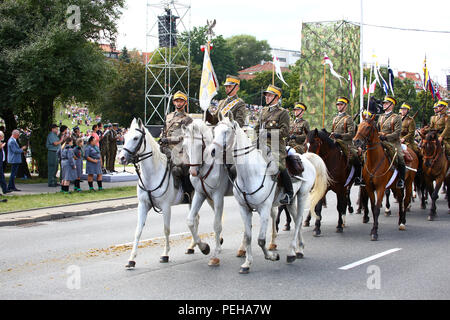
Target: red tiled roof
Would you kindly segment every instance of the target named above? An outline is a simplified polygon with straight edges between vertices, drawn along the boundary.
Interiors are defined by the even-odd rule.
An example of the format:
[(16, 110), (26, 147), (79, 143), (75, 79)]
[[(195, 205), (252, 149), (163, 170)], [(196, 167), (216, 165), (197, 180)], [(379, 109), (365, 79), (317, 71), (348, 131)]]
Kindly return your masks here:
[(422, 89), (423, 87), (423, 81), (420, 73), (408, 72), (403, 71), (399, 71), (398, 74), (398, 78), (401, 80), (407, 79), (412, 80), (415, 84), (415, 88), (418, 89)]
[(105, 52), (120, 53), (120, 52), (116, 50), (117, 49), (111, 47), (111, 45), (107, 44), (99, 44), (100, 48)]
[[(258, 64), (256, 65), (243, 70), (239, 71), (239, 78), (242, 80), (249, 80), (255, 78), (257, 73), (263, 72), (266, 71), (272, 71), (273, 69), (273, 62), (269, 61), (262, 64)], [(281, 67), (281, 71), (284, 72), (288, 72), (292, 71), (289, 68)]]

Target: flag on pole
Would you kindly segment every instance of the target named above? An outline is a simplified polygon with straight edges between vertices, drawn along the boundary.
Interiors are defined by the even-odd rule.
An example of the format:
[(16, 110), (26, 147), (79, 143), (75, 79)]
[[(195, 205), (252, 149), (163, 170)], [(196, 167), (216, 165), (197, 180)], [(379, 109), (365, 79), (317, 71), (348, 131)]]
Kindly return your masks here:
[(328, 65), (330, 66), (330, 70), (332, 75), (339, 79), (340, 84), (342, 87), (341, 79), (344, 79), (346, 82), (346, 80), (343, 76), (339, 75), (335, 70), (334, 71), (333, 64), (327, 55), (325, 54), (323, 63)]
[(275, 67), (275, 71), (277, 76), (285, 85), (289, 86), (285, 81), (282, 74), (281, 67), (279, 59), (275, 56), (273, 56), (273, 63)]
[(394, 91), (394, 74), (392, 69), (390, 67), (388, 62), (388, 86), (393, 96), (395, 96)]
[(376, 86), (377, 80), (375, 79), (370, 86), (369, 90), (369, 94), (374, 93), (375, 93)]
[(202, 110), (206, 111), (209, 107), (212, 99), (218, 92), (219, 85), (218, 84), (217, 78), (212, 65), (209, 54), (209, 50), (205, 50), (202, 75), (200, 87), (200, 92), (199, 96), (200, 106)]
[(424, 80), (423, 87), (426, 92), (428, 88), (429, 77), (429, 74), (426, 63), (426, 55), (425, 57), (423, 70), (424, 72)]
[(350, 70), (348, 73), (349, 74), (348, 81), (349, 79), (350, 90), (353, 99), (355, 98), (356, 90), (353, 80), (352, 74)]
[(369, 91), (367, 87), (367, 78), (364, 78), (364, 84), (363, 91), (363, 95), (365, 95), (369, 93)]

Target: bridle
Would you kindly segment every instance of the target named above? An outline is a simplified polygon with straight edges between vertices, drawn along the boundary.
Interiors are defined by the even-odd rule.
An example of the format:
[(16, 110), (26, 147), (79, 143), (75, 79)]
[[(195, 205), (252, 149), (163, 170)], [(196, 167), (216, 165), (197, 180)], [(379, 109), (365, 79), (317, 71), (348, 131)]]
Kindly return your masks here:
[[(422, 151), (423, 159), (425, 160), (432, 159), (431, 165), (428, 167), (433, 167), (436, 162), (439, 158), (442, 153), (443, 152), (438, 152), (442, 150), (443, 149), (438, 148), (437, 141), (436, 139), (430, 141), (425, 139), (423, 140), (422, 141)], [(431, 156), (425, 155), (424, 149), (427, 144), (431, 144), (434, 145), (434, 151), (432, 155)], [(426, 161), (423, 162), (426, 163)]]
[[(140, 189), (148, 193), (148, 195), (152, 208), (159, 214), (163, 211), (155, 206), (152, 197), (152, 193), (156, 191), (161, 188), (168, 175), (170, 176), (170, 161), (167, 162), (165, 173), (162, 180), (158, 186), (154, 189), (150, 190), (146, 188), (142, 178), (138, 164), (143, 161), (153, 156), (153, 151), (148, 152), (146, 153), (138, 154), (143, 144), (144, 146), (144, 152), (146, 149), (146, 141), (145, 136), (146, 134), (144, 130), (139, 128), (134, 129), (142, 134), (137, 145), (133, 152), (126, 148), (122, 148), (131, 155), (132, 162), (134, 166), (139, 179), (138, 185)], [(160, 196), (156, 197), (159, 198), (166, 194), (169, 187), (169, 183), (166, 189)]]
[(359, 134), (362, 138), (363, 142), (363, 146), (367, 147), (367, 151), (371, 150), (376, 149), (377, 146), (381, 144), (381, 141), (379, 141), (375, 143), (370, 143), (371, 140), (376, 132), (375, 127), (371, 121), (365, 120), (369, 125), (370, 130), (369, 133), (370, 134), (364, 135), (360, 133)]

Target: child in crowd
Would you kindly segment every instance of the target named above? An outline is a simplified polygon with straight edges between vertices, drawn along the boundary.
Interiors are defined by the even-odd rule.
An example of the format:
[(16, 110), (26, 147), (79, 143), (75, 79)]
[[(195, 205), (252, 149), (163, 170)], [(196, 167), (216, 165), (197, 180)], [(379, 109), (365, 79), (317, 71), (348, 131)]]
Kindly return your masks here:
[(73, 150), (73, 139), (69, 136), (66, 140), (61, 152), (61, 175), (62, 179), (61, 186), (61, 192), (67, 194), (71, 193), (69, 191), (70, 182), (76, 180), (77, 176), (76, 167)]
[(83, 144), (84, 142), (82, 138), (78, 138), (76, 141), (76, 147), (74, 148), (75, 164), (76, 164), (77, 178), (74, 183), (74, 191), (78, 192), (82, 191), (80, 186), (82, 174), (83, 166)]

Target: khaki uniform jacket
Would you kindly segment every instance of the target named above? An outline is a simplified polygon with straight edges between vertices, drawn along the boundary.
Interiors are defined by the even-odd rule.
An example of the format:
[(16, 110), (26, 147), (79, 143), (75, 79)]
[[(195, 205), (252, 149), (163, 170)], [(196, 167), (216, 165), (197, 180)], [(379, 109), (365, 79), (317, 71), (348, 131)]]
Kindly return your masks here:
[(419, 152), (418, 146), (417, 145), (414, 139), (415, 137), (415, 133), (416, 127), (414, 118), (408, 115), (406, 115), (402, 120), (401, 139), (405, 139), (404, 144), (407, 144), (406, 145), (417, 153)]
[[(286, 148), (286, 141), (289, 135), (290, 127), (290, 119), (288, 111), (277, 105), (269, 107), (264, 107), (261, 113), (259, 120), (254, 129), (258, 138), (261, 129), (266, 129), (269, 134), (270, 131), (271, 137), (267, 139), (267, 144), (271, 149), (274, 159), (278, 160), (278, 165), (280, 170), (285, 170)], [(276, 137), (276, 134), (278, 134), (278, 148), (273, 148), (271, 140)]]
[(336, 133), (342, 135), (342, 140), (349, 148), (353, 147), (353, 143), (352, 140), (355, 134), (355, 126), (353, 120), (351, 116), (345, 113), (342, 113), (337, 116), (333, 119), (332, 128), (332, 133)]
[(450, 154), (450, 117), (444, 114), (440, 114), (442, 115), (436, 115), (431, 117), (430, 122), (430, 130), (436, 130), (440, 133), (439, 137), (443, 137), (443, 144), (444, 144), (447, 156), (449, 156)]
[(302, 118), (300, 119), (296, 119), (290, 123), (290, 129), (289, 136), (295, 135), (295, 139), (293, 139), (289, 140), (289, 146), (295, 149), (297, 153), (305, 153), (304, 141), (305, 142), (307, 137), (306, 132), (310, 130), (309, 124), (307, 120), (306, 120)]
[(238, 123), (241, 128), (245, 125), (247, 114), (247, 110), (245, 102), (236, 95), (235, 96), (226, 98), (226, 99), (220, 101), (217, 108), (217, 112), (212, 112), (209, 110), (207, 110), (206, 115), (206, 120), (212, 124), (212, 125), (216, 125), (219, 121), (219, 113), (229, 104), (238, 99), (237, 104), (224, 116), (229, 118), (230, 112), (231, 112), (233, 116), (232, 118)]
[(167, 138), (169, 142), (169, 148), (171, 149), (177, 144), (182, 141), (183, 137), (182, 135), (181, 128), (183, 124), (186, 126), (193, 122), (192, 118), (184, 112), (179, 112), (175, 111), (167, 115), (163, 130), (160, 137), (163, 138)]
[(395, 114), (392, 112), (388, 115), (384, 114), (379, 117), (378, 122), (378, 128), (379, 132), (385, 133), (386, 141), (396, 148), (398, 156), (399, 164), (405, 164), (404, 159), (403, 150), (401, 146), (400, 139), (402, 127), (402, 120), (400, 114)]

